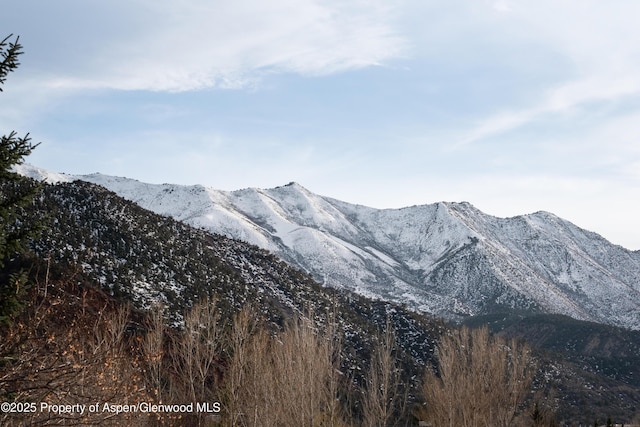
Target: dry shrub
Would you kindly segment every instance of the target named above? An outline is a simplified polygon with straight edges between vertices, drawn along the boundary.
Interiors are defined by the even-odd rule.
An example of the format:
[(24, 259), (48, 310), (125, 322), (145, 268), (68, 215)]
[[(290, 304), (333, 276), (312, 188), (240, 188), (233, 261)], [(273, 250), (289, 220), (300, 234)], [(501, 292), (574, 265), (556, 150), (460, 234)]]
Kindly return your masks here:
[(97, 403), (130, 404), (148, 400), (139, 359), (129, 350), (137, 338), (128, 336), (125, 331), (130, 315), (128, 307), (117, 305), (99, 290), (90, 288), (84, 289), (83, 298), (79, 298), (73, 286), (63, 282), (49, 288), (47, 297), (36, 296), (29, 309), (10, 327), (3, 331), (3, 338), (0, 347), (3, 362), (0, 368), (0, 400), (11, 402), (34, 402), (39, 406), (34, 413), (0, 413), (0, 425), (82, 424), (99, 423), (103, 425), (127, 423), (133, 425), (145, 422), (146, 414), (115, 414), (101, 410), (93, 413), (58, 414), (40, 410), (39, 404), (43, 402), (54, 405), (68, 404), (88, 405)]

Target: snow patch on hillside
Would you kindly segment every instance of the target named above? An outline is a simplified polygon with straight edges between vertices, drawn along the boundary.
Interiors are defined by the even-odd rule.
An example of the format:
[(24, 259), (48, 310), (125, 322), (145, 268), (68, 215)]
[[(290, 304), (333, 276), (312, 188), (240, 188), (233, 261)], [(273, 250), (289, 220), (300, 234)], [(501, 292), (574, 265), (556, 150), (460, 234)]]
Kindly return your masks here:
[(246, 189), (228, 192), (197, 185), (193, 186), (145, 184), (135, 180), (96, 174), (77, 176), (53, 173), (28, 165), (15, 168), (21, 174), (52, 183), (79, 179), (101, 185), (147, 209), (207, 230), (245, 241), (278, 254), (283, 259), (312, 274), (324, 285), (353, 290), (367, 296), (404, 303), (415, 309), (450, 318), (508, 309), (536, 309), (640, 330), (640, 251), (633, 252), (612, 244), (597, 234), (584, 230), (550, 213), (542, 212), (510, 218), (497, 218), (483, 213), (468, 203), (440, 203), (396, 209), (374, 209), (317, 195), (296, 183), (270, 189)]

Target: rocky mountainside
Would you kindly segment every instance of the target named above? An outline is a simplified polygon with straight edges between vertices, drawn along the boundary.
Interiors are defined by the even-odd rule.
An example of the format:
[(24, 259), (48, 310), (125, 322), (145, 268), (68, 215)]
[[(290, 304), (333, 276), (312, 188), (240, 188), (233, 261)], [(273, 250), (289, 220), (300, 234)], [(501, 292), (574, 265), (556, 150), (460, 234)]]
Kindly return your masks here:
[(248, 189), (226, 192), (200, 186), (156, 185), (98, 174), (75, 176), (51, 173), (29, 166), (21, 166), (20, 173), (51, 182), (82, 180), (99, 184), (149, 210), (207, 230), (251, 243), (276, 254), (293, 265), (309, 273), (317, 280), (332, 287), (351, 290), (369, 297), (406, 304), (413, 309), (450, 319), (459, 320), (469, 316), (516, 310), (561, 314), (575, 318), (640, 330), (640, 252), (629, 251), (550, 213), (542, 212), (510, 218), (499, 218), (484, 214), (468, 203), (443, 203), (382, 210), (356, 205), (317, 195), (295, 183), (271, 189)]
[(436, 339), (443, 329), (442, 322), (419, 315), (393, 303), (369, 300), (358, 295), (321, 286), (307, 274), (296, 269), (259, 247), (194, 228), (171, 218), (158, 215), (118, 196), (102, 187), (86, 182), (78, 181), (59, 185), (46, 185), (26, 217), (26, 222), (39, 221), (45, 232), (31, 243), (32, 249), (37, 256), (65, 270), (65, 277), (81, 286), (85, 283), (95, 283), (119, 300), (131, 302), (136, 309), (145, 311), (158, 301), (167, 307), (167, 314), (172, 325), (180, 327), (183, 315), (198, 301), (214, 298), (228, 320), (243, 307), (252, 306), (261, 317), (275, 325), (283, 325), (297, 314), (314, 316), (319, 325), (326, 324), (328, 316), (333, 316), (342, 331), (350, 337), (347, 348), (354, 369), (360, 370), (376, 337), (386, 327), (387, 317), (396, 333), (401, 350), (397, 356), (415, 371), (432, 357)]
[[(319, 325), (327, 320), (327, 314), (332, 312), (344, 335), (344, 370), (350, 377), (357, 378), (364, 371), (377, 335), (385, 328), (387, 317), (396, 333), (397, 345), (396, 356), (400, 359), (409, 384), (419, 382), (421, 371), (432, 361), (437, 338), (449, 328), (440, 322), (412, 312), (394, 303), (371, 300), (347, 291), (321, 286), (308, 275), (294, 268), (257, 246), (191, 227), (170, 217), (154, 214), (102, 187), (86, 182), (75, 182), (44, 186), (31, 211), (32, 217), (43, 225), (45, 233), (31, 245), (44, 264), (61, 268), (65, 282), (72, 288), (83, 289), (95, 282), (120, 300), (133, 302), (142, 311), (154, 301), (164, 301), (173, 324), (180, 325), (182, 314), (196, 301), (204, 297), (215, 297), (229, 320), (240, 307), (251, 304), (273, 323), (283, 323), (295, 313), (312, 310)], [(639, 333), (575, 320), (559, 322), (551, 318), (552, 325), (547, 327), (545, 317), (532, 317), (529, 311), (518, 317), (512, 313), (475, 316), (476, 321), (491, 325), (496, 332), (527, 338), (539, 351), (540, 368), (536, 381), (536, 392), (547, 395), (551, 389), (559, 391), (559, 395), (550, 397), (552, 406), (567, 419), (591, 419), (604, 413), (630, 420), (640, 404), (640, 386), (637, 380), (637, 350), (640, 346)], [(72, 300), (82, 301), (83, 295), (69, 295)], [(573, 341), (562, 338), (570, 334)], [(579, 337), (573, 332), (583, 331)]]

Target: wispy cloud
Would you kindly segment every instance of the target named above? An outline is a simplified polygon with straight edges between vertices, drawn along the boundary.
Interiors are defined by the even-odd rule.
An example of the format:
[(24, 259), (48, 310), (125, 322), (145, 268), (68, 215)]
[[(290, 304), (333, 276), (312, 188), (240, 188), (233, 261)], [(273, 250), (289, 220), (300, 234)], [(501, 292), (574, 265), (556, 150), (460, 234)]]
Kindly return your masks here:
[[(515, 107), (505, 106), (480, 118), (454, 146), (459, 147), (510, 131), (539, 120), (560, 115), (573, 115), (593, 104), (618, 102), (622, 99), (640, 96), (640, 46), (635, 42), (640, 36), (640, 29), (631, 17), (640, 13), (640, 5), (624, 2), (604, 3), (592, 1), (581, 2), (579, 8), (572, 2), (550, 2), (520, 3), (502, 1), (494, 3), (494, 7), (508, 17), (512, 24), (518, 22), (518, 34), (529, 38), (555, 52), (573, 65), (573, 77), (540, 88), (538, 97), (532, 97), (528, 105)], [(505, 32), (503, 36), (508, 36), (511, 32)]]
[[(247, 87), (266, 73), (297, 73), (307, 75), (321, 75), (379, 64), (403, 54), (407, 42), (394, 28), (391, 21), (393, 13), (384, 2), (296, 0), (275, 0), (267, 2), (258, 0), (219, 1), (199, 0), (174, 1), (166, 0), (109, 1), (109, 12), (101, 24), (103, 32), (82, 32), (93, 41), (82, 41), (93, 51), (88, 55), (80, 50), (73, 60), (80, 65), (76, 69), (52, 70), (46, 79), (49, 86), (60, 89), (79, 89), (102, 88), (128, 90), (185, 91), (212, 87), (225, 88)], [(62, 17), (68, 22), (44, 21), (51, 31), (38, 30), (56, 39), (56, 28), (61, 25), (86, 26), (86, 22)], [(59, 38), (52, 46), (62, 52), (74, 44)], [(70, 15), (73, 5), (82, 10), (88, 7), (81, 1), (66, 1)], [(73, 33), (72, 29), (67, 29), (64, 34)]]

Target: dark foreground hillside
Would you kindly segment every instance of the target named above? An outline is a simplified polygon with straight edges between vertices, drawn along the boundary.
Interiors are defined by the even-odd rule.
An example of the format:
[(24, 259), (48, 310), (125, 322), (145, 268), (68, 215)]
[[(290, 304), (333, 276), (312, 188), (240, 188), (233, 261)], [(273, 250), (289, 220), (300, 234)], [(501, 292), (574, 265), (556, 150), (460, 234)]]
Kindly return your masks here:
[[(32, 243), (35, 258), (15, 261), (30, 271), (32, 287), (26, 295), (26, 309), (3, 328), (0, 349), (0, 401), (22, 403), (83, 405), (97, 402), (115, 404), (90, 413), (59, 414), (43, 407), (32, 413), (3, 412), (0, 425), (94, 423), (121, 425), (304, 425), (363, 425), (415, 425), (426, 416), (423, 393), (424, 371), (438, 364), (433, 352), (443, 334), (450, 337), (452, 329), (441, 322), (410, 312), (402, 307), (325, 288), (268, 253), (253, 246), (199, 230), (149, 212), (100, 187), (81, 182), (44, 187), (29, 215), (43, 223), (44, 233)], [(603, 358), (572, 358), (570, 351), (561, 354), (534, 341), (539, 369), (516, 416), (516, 425), (532, 425), (534, 408), (545, 414), (535, 422), (563, 421), (593, 424), (595, 418), (628, 421), (639, 413), (640, 393), (635, 366), (617, 370), (602, 365)], [(141, 412), (138, 403), (187, 405), (178, 413)], [(504, 331), (505, 336), (525, 336), (533, 340), (534, 334), (521, 328)], [(633, 363), (637, 346), (629, 344), (622, 363)], [(189, 411), (189, 403), (211, 404)], [(138, 412), (115, 412), (138, 408)]]
[(44, 195), (37, 204), (37, 211), (44, 214), (50, 224), (43, 236), (33, 244), (35, 252), (60, 264), (81, 270), (84, 275), (117, 298), (131, 302), (136, 309), (145, 310), (158, 301), (166, 306), (166, 315), (173, 325), (180, 325), (184, 313), (200, 300), (215, 298), (225, 318), (229, 319), (243, 307), (250, 306), (269, 322), (281, 326), (295, 314), (313, 312), (320, 322), (326, 321), (327, 312), (335, 315), (347, 334), (353, 339), (355, 348), (366, 348), (370, 338), (383, 328), (388, 314), (400, 339), (407, 342), (407, 356), (419, 365), (431, 358), (435, 342), (434, 337), (441, 328), (440, 323), (412, 313), (399, 307), (322, 287), (308, 275), (290, 266), (268, 252), (251, 245), (199, 230), (172, 219), (154, 214), (96, 185), (77, 181), (73, 183), (45, 187)]

